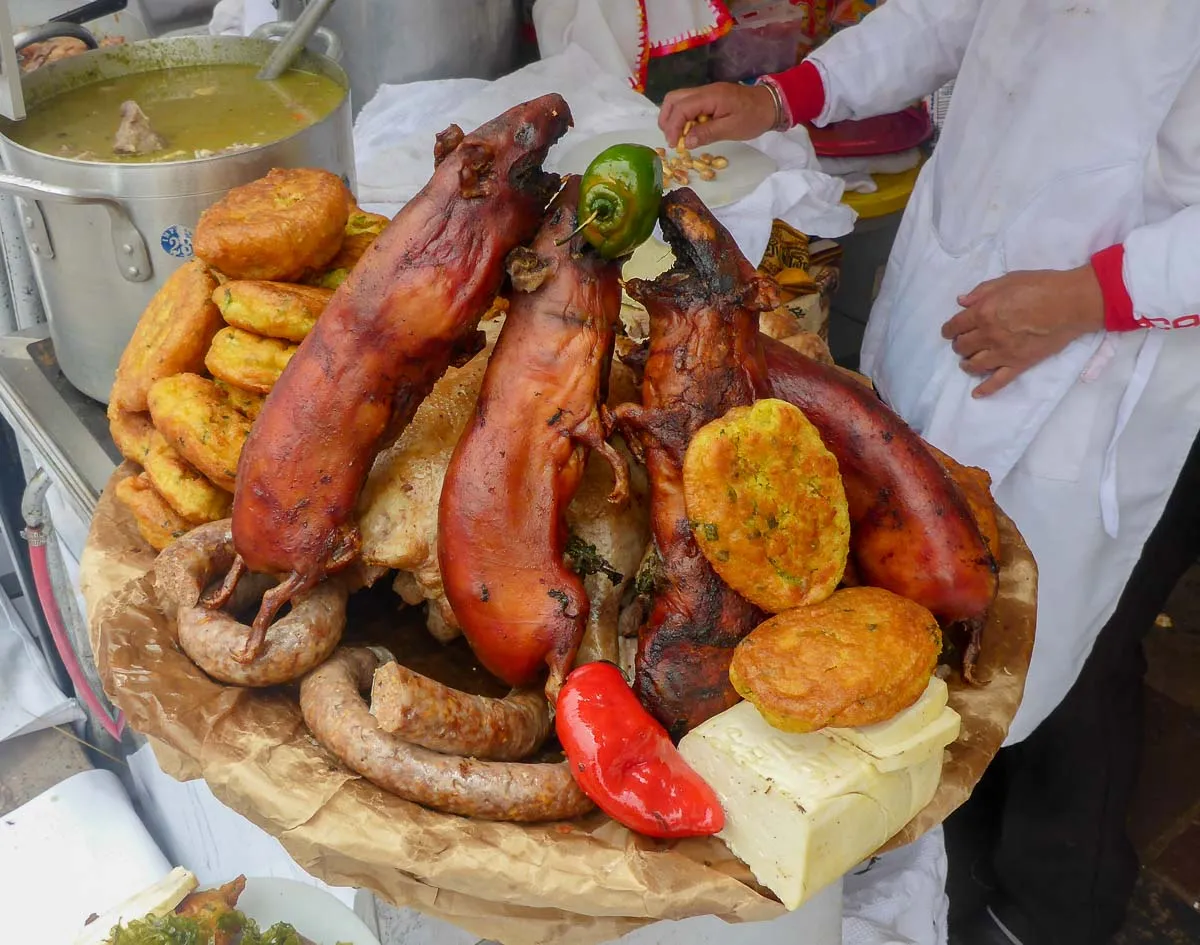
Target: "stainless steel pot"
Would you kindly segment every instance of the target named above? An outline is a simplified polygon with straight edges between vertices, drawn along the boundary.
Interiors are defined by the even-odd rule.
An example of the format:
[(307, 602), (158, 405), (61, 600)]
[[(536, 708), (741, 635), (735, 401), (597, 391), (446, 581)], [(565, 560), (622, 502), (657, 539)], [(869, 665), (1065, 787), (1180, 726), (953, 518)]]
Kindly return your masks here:
[[(337, 0), (322, 21), (355, 52), (346, 67), (351, 79), (355, 113), (371, 99), (381, 84), (400, 84), (414, 81), (466, 77), (494, 79), (513, 71), (518, 66), (521, 12), (518, 0)], [(309, 0), (277, 0), (280, 19), (295, 20)]]
[[(15, 143), (4, 132), (12, 123), (0, 122), (0, 154), (10, 174), (0, 174), (0, 192), (15, 195), (57, 358), (69, 382), (89, 396), (106, 404), (118, 361), (144, 308), (171, 273), (191, 257), (191, 236), (201, 212), (232, 188), (261, 177), (274, 167), (321, 167), (339, 174), (354, 189), (354, 161), (348, 76), (333, 58), (306, 50), (295, 67), (327, 76), (348, 91), (336, 109), (320, 122), (278, 142), (243, 151), (194, 160), (155, 164), (83, 162), (36, 152)], [(90, 52), (29, 73), (21, 82), (30, 112), (58, 93), (98, 79), (186, 65), (229, 64), (262, 65), (274, 45), (257, 38), (187, 36), (149, 40)], [(341, 53), (335, 36), (321, 30), (332, 55)]]

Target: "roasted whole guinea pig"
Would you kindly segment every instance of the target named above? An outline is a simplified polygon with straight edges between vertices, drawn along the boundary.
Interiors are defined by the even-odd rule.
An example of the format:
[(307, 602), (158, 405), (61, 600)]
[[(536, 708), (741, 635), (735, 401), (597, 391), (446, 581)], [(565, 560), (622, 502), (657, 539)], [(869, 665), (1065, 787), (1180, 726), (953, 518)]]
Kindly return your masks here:
[(226, 602), (244, 571), (282, 575), (282, 582), (265, 595), (243, 657), (254, 658), (277, 611), (293, 597), (357, 560), (361, 537), (352, 518), (358, 496), (377, 452), (401, 431), (449, 363), (478, 347), (476, 326), (501, 285), (507, 253), (534, 234), (560, 181), (540, 168), (548, 150), (570, 126), (570, 111), (561, 96), (550, 94), (515, 107), (466, 136), (455, 126), (438, 136), (434, 172), (427, 186), (404, 207), (337, 291), (268, 396), (242, 453), (232, 515), (233, 540), (238, 555), (223, 587), (207, 601), (214, 607)]
[(772, 395), (757, 325), (760, 313), (778, 306), (775, 286), (746, 260), (735, 242), (690, 188), (680, 188), (664, 197), (659, 221), (677, 260), (673, 268), (653, 281), (631, 280), (625, 287), (629, 295), (647, 308), (650, 318), (649, 350), (644, 369), (642, 405), (624, 405), (616, 411), (620, 429), (641, 449), (650, 477), (652, 530), (662, 563), (650, 615), (639, 631), (635, 686), (639, 699), (675, 737), (739, 701), (727, 674), (734, 646), (764, 618), (761, 612), (722, 582), (699, 550), (690, 528), (681, 470), (689, 442), (698, 429), (732, 409)]
[(995, 596), (998, 584), (996, 563), (962, 489), (922, 439), (867, 388), (835, 368), (817, 362), (776, 341), (762, 339), (775, 395), (799, 407), (821, 434), (826, 445), (836, 457), (845, 487), (851, 522), (851, 552), (859, 579), (865, 584), (889, 590), (922, 605), (943, 621), (971, 620), (984, 614)]
[(475, 654), (492, 673), (510, 685), (527, 685), (548, 662), (551, 671), (547, 691), (553, 697), (573, 663), (588, 620), (589, 602), (582, 579), (564, 562), (567, 541), (566, 510), (580, 485), (589, 451), (594, 450), (609, 462), (615, 478), (611, 499), (618, 503), (628, 500), (628, 471), (624, 458), (608, 443), (600, 409), (605, 399), (620, 304), (619, 263), (602, 260), (574, 231), (580, 179), (570, 179), (530, 248), (513, 251), (508, 265), (514, 288), (509, 311), (484, 376), (473, 417), (456, 446), (441, 492), (438, 536), (440, 569), (446, 597)]

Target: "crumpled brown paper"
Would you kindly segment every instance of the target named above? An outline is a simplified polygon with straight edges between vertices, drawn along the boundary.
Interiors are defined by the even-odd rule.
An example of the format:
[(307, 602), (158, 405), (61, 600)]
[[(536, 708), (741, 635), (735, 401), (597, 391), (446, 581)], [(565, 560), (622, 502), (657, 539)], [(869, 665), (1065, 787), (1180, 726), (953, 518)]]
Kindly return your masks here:
[[(253, 691), (220, 685), (207, 677), (175, 646), (173, 630), (153, 600), (152, 555), (138, 537), (133, 521), (112, 495), (114, 483), (131, 472), (122, 466), (100, 498), (82, 564), (82, 582), (98, 664), (107, 691), (135, 729), (147, 736), (164, 771), (182, 781), (203, 776), (217, 798), (276, 837), (303, 868), (331, 884), (368, 888), (394, 904), (413, 907), (505, 945), (589, 945), (609, 941), (652, 921), (712, 914), (731, 922), (772, 919), (785, 911), (718, 840), (665, 843), (639, 837), (597, 814), (573, 823), (531, 826), (475, 821), (428, 810), (387, 793), (347, 771), (309, 736), (291, 690)], [(962, 735), (950, 750), (937, 796), (888, 846), (909, 842), (938, 824), (966, 799), (1004, 738), (1022, 695), (1034, 634), (1037, 577), (1033, 559), (1013, 524), (1001, 515), (1001, 588), (986, 629), (979, 674), (991, 684), (974, 690), (951, 678), (951, 705), (963, 716)]]

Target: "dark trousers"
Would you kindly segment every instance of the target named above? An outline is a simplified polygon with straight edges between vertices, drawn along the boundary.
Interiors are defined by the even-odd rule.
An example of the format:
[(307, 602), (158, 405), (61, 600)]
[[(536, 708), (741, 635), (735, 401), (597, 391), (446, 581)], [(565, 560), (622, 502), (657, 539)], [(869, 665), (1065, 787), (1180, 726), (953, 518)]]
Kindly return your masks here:
[(1138, 871), (1138, 859), (1126, 832), (1126, 821), (1140, 763), (1143, 729), (1143, 677), (1147, 667), (1141, 642), (1181, 577), (1200, 555), (1200, 443), (1194, 444), (1162, 517), (1147, 542), (1116, 609), (1063, 703), (1025, 741), (1001, 751), (970, 801), (945, 824), (950, 865), (951, 930), (986, 903), (1026, 945), (1104, 945), (1121, 926)]

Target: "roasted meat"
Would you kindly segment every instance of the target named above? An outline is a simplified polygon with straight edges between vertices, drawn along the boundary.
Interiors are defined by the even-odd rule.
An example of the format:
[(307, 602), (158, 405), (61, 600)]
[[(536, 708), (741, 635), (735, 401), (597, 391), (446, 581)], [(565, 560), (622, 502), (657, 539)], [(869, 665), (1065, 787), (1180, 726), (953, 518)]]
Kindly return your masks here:
[(649, 350), (644, 370), (642, 407), (628, 405), (617, 410), (620, 426), (642, 450), (651, 480), (651, 525), (661, 561), (653, 606), (639, 633), (635, 688), (643, 703), (675, 737), (739, 701), (727, 677), (734, 646), (763, 619), (762, 613), (723, 583), (699, 551), (689, 525), (682, 480), (682, 464), (691, 437), (703, 425), (725, 414), (731, 407), (747, 405), (771, 393), (760, 343), (759, 314), (777, 307), (775, 287), (746, 260), (731, 237), (690, 189), (682, 188), (665, 196), (659, 220), (677, 261), (672, 269), (652, 281), (633, 280), (625, 285), (629, 295), (648, 309), (650, 320)]
[(119, 155), (139, 155), (148, 154), (163, 150), (165, 146), (164, 139), (153, 130), (146, 115), (135, 101), (130, 100), (122, 104), (120, 114), (120, 124), (114, 137), (113, 152)]
[[(437, 555), (438, 506), (447, 467), (460, 437), (473, 417), (482, 379), (504, 316), (480, 325), (490, 340), (486, 348), (462, 368), (450, 368), (439, 380), (399, 439), (379, 455), (360, 498), (358, 520), (362, 535), (364, 563), (398, 570), (394, 588), (410, 605), (428, 604), (427, 621), (430, 632), (442, 642), (460, 635), (459, 625), (444, 595)], [(568, 558), (579, 554), (588, 560), (575, 562), (589, 596), (588, 626), (578, 659), (617, 659), (617, 625), (623, 593), (632, 582), (649, 540), (647, 485), (643, 468), (631, 467), (631, 502), (619, 507), (607, 501), (613, 482), (611, 467), (595, 452), (589, 457), (581, 486), (567, 511)], [(640, 400), (640, 391), (629, 368), (615, 360), (610, 369), (608, 405)], [(624, 453), (624, 445), (618, 440), (615, 447)]]
[(477, 347), (477, 325), (501, 285), (507, 254), (534, 234), (560, 181), (540, 168), (547, 151), (570, 126), (570, 111), (561, 96), (550, 94), (513, 108), (466, 137), (455, 126), (438, 137), (434, 173), (426, 187), (405, 206), (335, 294), (270, 393), (242, 453), (233, 512), (233, 533), (238, 556), (228, 579), (210, 604), (224, 602), (243, 570), (282, 575), (282, 582), (265, 596), (243, 657), (253, 659), (275, 614), (292, 597), (357, 559), (361, 538), (352, 517), (361, 488), (377, 452), (399, 434), (449, 363)]
[(507, 317), (486, 370), (473, 418), (456, 446), (441, 493), (438, 536), (440, 569), (446, 597), (477, 657), (496, 676), (513, 686), (530, 684), (548, 663), (551, 671), (546, 691), (553, 697), (573, 664), (588, 619), (589, 603), (582, 579), (563, 562), (567, 543), (566, 511), (581, 482), (590, 449), (607, 459), (615, 476), (611, 499), (618, 503), (628, 500), (628, 472), (625, 461), (608, 442), (600, 411), (605, 395), (620, 305), (620, 264), (605, 261), (575, 234), (580, 179), (572, 177), (531, 247), (515, 249), (508, 262), (514, 290)]
[(968, 497), (919, 436), (869, 389), (838, 369), (819, 363), (776, 341), (762, 340), (775, 395), (800, 408), (821, 434), (826, 446), (836, 456), (847, 496), (851, 525), (850, 550), (858, 576), (864, 584), (885, 589), (919, 603), (943, 621), (971, 620), (984, 614), (997, 591), (997, 566), (972, 512)]

